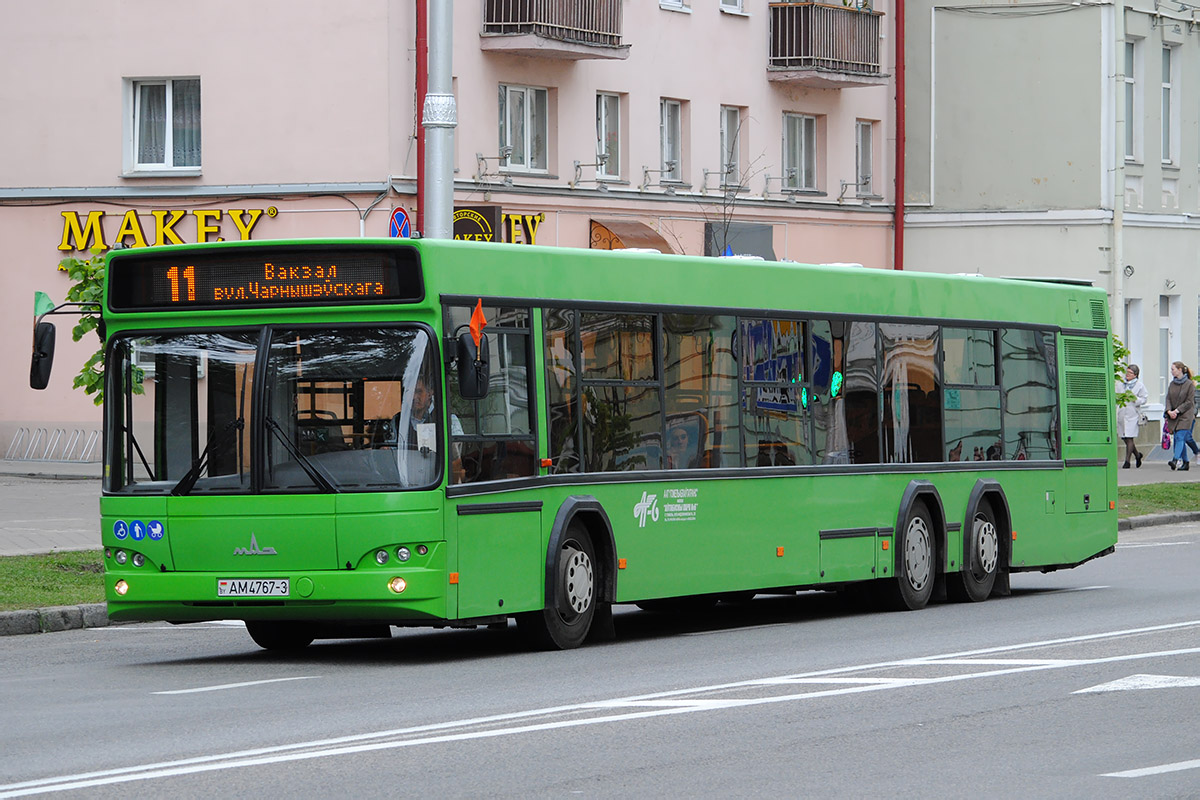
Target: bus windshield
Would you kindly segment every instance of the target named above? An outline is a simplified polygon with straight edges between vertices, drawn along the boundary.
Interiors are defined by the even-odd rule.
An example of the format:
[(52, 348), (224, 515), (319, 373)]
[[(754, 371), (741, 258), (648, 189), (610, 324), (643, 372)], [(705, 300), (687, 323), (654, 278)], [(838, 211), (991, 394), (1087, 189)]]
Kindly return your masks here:
[(430, 486), (440, 478), (440, 422), (436, 409), (435, 353), (428, 332), (412, 327), (294, 328), (172, 333), (116, 338), (110, 363), (107, 489), (112, 492), (150, 494), (326, 493), (348, 491), (389, 491)]

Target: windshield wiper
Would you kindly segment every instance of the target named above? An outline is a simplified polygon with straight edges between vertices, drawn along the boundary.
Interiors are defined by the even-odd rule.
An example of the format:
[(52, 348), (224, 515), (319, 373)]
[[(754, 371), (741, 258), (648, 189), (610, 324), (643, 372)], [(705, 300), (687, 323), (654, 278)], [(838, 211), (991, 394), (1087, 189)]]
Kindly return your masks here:
[(282, 427), (269, 415), (266, 419), (266, 425), (276, 436), (283, 446), (313, 482), (326, 493), (337, 493), (337, 489), (322, 473), (319, 468), (290, 441)]
[(189, 470), (170, 492), (172, 496), (181, 496), (189, 494), (202, 473), (212, 459), (220, 456), (237, 437), (232, 434), (239, 433), (244, 429), (244, 420), (240, 417), (231, 421), (215, 436), (211, 437), (200, 455), (193, 463)]

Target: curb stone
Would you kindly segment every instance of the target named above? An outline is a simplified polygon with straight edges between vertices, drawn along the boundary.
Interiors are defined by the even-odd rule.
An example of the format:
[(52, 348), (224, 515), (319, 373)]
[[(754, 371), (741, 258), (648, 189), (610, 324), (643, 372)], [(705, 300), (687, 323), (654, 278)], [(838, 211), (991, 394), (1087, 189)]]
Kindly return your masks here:
[(62, 631), (85, 628), (104, 627), (110, 625), (105, 603), (68, 606), (60, 606), (29, 610), (0, 612), (0, 636)]
[[(108, 626), (112, 624), (108, 618), (106, 603), (60, 606), (29, 610), (0, 612), (0, 636), (26, 634)], [(1172, 512), (1128, 518), (1119, 522), (1118, 529), (1122, 531), (1167, 524), (1200, 521), (1200, 512)]]

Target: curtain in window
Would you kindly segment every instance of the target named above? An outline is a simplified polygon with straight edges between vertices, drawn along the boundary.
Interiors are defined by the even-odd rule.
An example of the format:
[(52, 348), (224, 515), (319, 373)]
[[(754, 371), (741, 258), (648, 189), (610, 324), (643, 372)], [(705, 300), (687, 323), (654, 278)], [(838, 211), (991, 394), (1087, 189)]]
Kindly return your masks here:
[(172, 122), (173, 144), (173, 167), (197, 167), (201, 165), (201, 115), (200, 82), (197, 78), (188, 80), (176, 80), (172, 82)]
[(138, 86), (138, 142), (137, 163), (142, 164), (165, 164), (165, 152), (166, 86), (162, 84), (143, 84)]

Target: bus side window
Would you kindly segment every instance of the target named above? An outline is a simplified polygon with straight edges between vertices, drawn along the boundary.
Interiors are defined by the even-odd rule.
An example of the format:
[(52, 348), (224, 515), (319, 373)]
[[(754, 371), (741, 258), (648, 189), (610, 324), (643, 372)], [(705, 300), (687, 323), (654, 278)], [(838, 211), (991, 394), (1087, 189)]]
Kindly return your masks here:
[[(482, 334), (488, 337), (491, 356), (488, 395), (479, 401), (464, 399), (459, 392), (457, 370), (447, 363), (446, 382), (451, 414), (459, 421), (460, 430), (452, 427), (450, 431), (452, 467), (450, 477), (451, 483), (468, 483), (534, 476), (538, 468), (531, 399), (534, 395), (530, 382), (531, 344), (530, 314), (528, 309), (484, 306), (483, 312), (487, 322)], [(466, 306), (450, 306), (445, 309), (445, 331), (453, 332), (469, 321), (473, 308)]]

